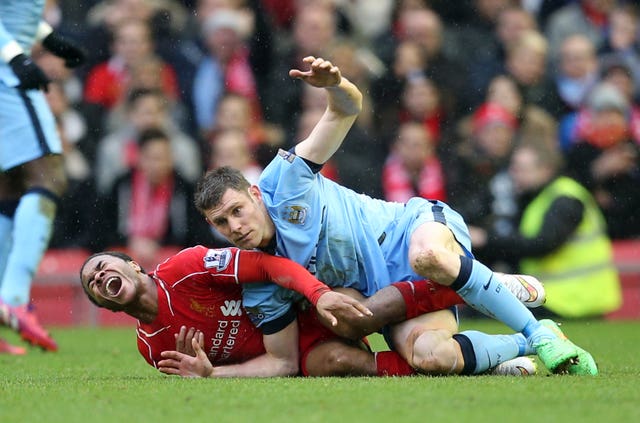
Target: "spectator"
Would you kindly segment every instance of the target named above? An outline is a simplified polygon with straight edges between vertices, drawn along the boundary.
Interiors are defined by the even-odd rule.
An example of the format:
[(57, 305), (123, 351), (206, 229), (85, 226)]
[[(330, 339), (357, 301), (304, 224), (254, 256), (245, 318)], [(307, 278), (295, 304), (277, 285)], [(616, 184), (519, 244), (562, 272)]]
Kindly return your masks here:
[(549, 113), (554, 116), (564, 111), (561, 99), (558, 94), (554, 83), (547, 71), (548, 49), (548, 43), (542, 34), (536, 31), (526, 31), (509, 47), (504, 65), (506, 73), (513, 77), (523, 94), (525, 103), (538, 105)]
[(512, 44), (518, 40), (521, 35), (527, 31), (534, 31), (538, 29), (534, 16), (521, 6), (511, 5), (499, 11), (493, 33), (492, 42), (485, 47), (470, 52), (471, 56), (467, 59), (469, 64), (469, 82), (470, 90), (466, 104), (475, 108), (484, 101), (482, 96), (492, 78), (501, 73), (506, 54)]
[(241, 171), (245, 178), (252, 184), (257, 184), (262, 168), (257, 164), (252, 155), (249, 141), (245, 132), (237, 130), (229, 130), (219, 133), (210, 141), (211, 147), (211, 152), (208, 169), (214, 169), (225, 166), (229, 166)]
[[(640, 27), (639, 16), (637, 6), (628, 4), (618, 6), (611, 11), (609, 17), (609, 28), (604, 46), (599, 51), (599, 55), (601, 63), (606, 63), (610, 61), (623, 61), (631, 69), (635, 87), (640, 87), (640, 46), (637, 40), (637, 35)], [(634, 95), (639, 94), (634, 91)]]
[(325, 50), (334, 44), (337, 38), (336, 13), (334, 8), (322, 2), (297, 9), (292, 23), (291, 36), (286, 39), (274, 58), (274, 65), (270, 72), (263, 107), (266, 121), (270, 123), (278, 125), (286, 131), (285, 139), (293, 139), (301, 112), (303, 84), (297, 82), (292, 84), (285, 76), (290, 69), (303, 67), (302, 58), (309, 56), (324, 56)]
[(436, 154), (435, 144), (433, 136), (421, 122), (407, 122), (400, 125), (397, 136), (393, 144), (392, 151), (385, 161), (382, 176), (382, 182), (385, 200), (406, 203), (411, 197), (417, 197), (445, 201), (446, 197), (444, 173), (439, 159)]
[(640, 144), (633, 140), (630, 133), (629, 104), (621, 93), (612, 85), (604, 83), (597, 86), (588, 98), (588, 113), (580, 131), (580, 140), (571, 146), (567, 152), (568, 168), (572, 175), (593, 194), (598, 204), (603, 210), (610, 236), (615, 239), (640, 237), (640, 217), (637, 212), (640, 205)]
[(548, 296), (543, 310), (565, 318), (580, 318), (600, 316), (616, 310), (621, 304), (621, 295), (618, 274), (614, 265), (611, 242), (607, 235), (605, 220), (592, 195), (576, 181), (560, 174), (562, 158), (558, 150), (549, 150), (547, 145), (537, 143), (527, 143), (515, 148), (509, 170), (519, 201), (518, 230), (507, 236), (475, 230), (471, 231), (474, 248), (483, 248), (483, 254), (503, 259), (509, 258), (519, 263), (519, 271), (537, 277), (544, 285)]
[[(625, 58), (617, 54), (614, 54), (602, 59), (601, 66), (601, 81), (615, 86), (622, 95), (629, 106), (629, 110), (627, 118), (629, 123), (630, 136), (638, 143), (640, 143), (640, 107), (636, 102), (634, 94), (636, 91), (633, 69)], [(586, 103), (578, 111), (565, 115), (560, 122), (560, 128), (559, 135), (561, 148), (565, 151), (584, 137), (584, 132), (587, 131), (592, 120), (592, 112)]]
[[(513, 114), (518, 120), (519, 136), (523, 138), (535, 138), (545, 143), (551, 147), (556, 147), (557, 141), (557, 122), (554, 117), (538, 106), (525, 103), (523, 96), (518, 86), (512, 77), (500, 73), (491, 80), (487, 89), (484, 99), (486, 103), (497, 103)], [(468, 139), (471, 135), (471, 129), (472, 115), (470, 115), (458, 121), (458, 133), (459, 139)]]
[(177, 173), (174, 165), (170, 139), (166, 133), (157, 129), (148, 129), (140, 133), (136, 142), (139, 147), (138, 159), (132, 170), (116, 181), (110, 194), (104, 198), (102, 206), (104, 227), (110, 229), (102, 231), (105, 235), (102, 247), (123, 246), (138, 256), (145, 265), (155, 264), (157, 260), (156, 253), (161, 246), (185, 247), (197, 244), (211, 245), (212, 240), (206, 224), (199, 215), (193, 204), (192, 198), (194, 187)]
[(446, 118), (440, 93), (436, 83), (418, 72), (409, 75), (406, 82), (402, 93), (401, 104), (398, 121), (401, 123), (412, 121), (421, 122), (430, 134), (433, 143), (437, 145), (440, 142), (442, 129)]
[(582, 34), (588, 37), (596, 47), (596, 49), (600, 49), (604, 43), (606, 30), (608, 23), (608, 15), (616, 4), (617, 0), (579, 0), (570, 2), (565, 6), (555, 11), (549, 16), (545, 30), (545, 34), (549, 44), (550, 48), (549, 56), (551, 60), (556, 60), (558, 55), (558, 49), (567, 37), (574, 34)]
[(510, 178), (507, 173), (507, 167), (518, 131), (518, 122), (516, 116), (497, 103), (485, 103), (478, 108), (472, 118), (472, 125), (471, 139), (461, 141), (451, 157), (442, 155), (447, 182), (448, 203), (455, 207), (469, 224), (486, 228), (493, 228), (500, 233), (511, 231), (511, 218), (516, 211)]
[[(131, 69), (143, 61), (150, 60), (156, 57), (154, 51), (153, 41), (148, 23), (142, 20), (124, 20), (114, 28), (114, 38), (111, 48), (112, 54), (108, 61), (102, 62), (90, 70), (86, 78), (84, 95), (87, 102), (98, 104), (108, 110), (114, 108), (126, 95), (129, 82)], [(175, 72), (170, 65), (163, 63), (160, 72), (162, 83), (162, 90), (168, 98), (175, 100), (179, 98), (179, 91)]]
[(96, 167), (96, 183), (99, 193), (106, 194), (112, 189), (113, 182), (120, 176), (128, 171), (137, 160), (138, 148), (136, 141), (139, 134), (145, 129), (154, 128), (162, 129), (169, 136), (175, 161), (175, 167), (180, 176), (193, 183), (199, 176), (203, 168), (200, 149), (195, 141), (179, 130), (169, 115), (167, 108), (168, 101), (161, 91), (141, 89), (129, 93), (125, 106), (127, 123), (118, 129), (113, 131), (100, 141), (97, 148)]
[(591, 90), (597, 82), (599, 78), (599, 71), (598, 60), (595, 47), (590, 39), (582, 34), (576, 34), (568, 36), (564, 39), (560, 47), (557, 72), (555, 76), (555, 81), (558, 93), (564, 104), (567, 111), (576, 111), (582, 104)]
[(249, 61), (249, 49), (246, 41), (242, 15), (238, 12), (233, 10), (220, 10), (205, 20), (202, 27), (202, 34), (206, 50), (206, 54), (197, 67), (192, 90), (192, 98), (195, 117), (199, 134), (204, 137), (215, 127), (216, 111), (220, 100), (225, 92), (233, 92), (250, 100), (252, 119), (261, 120), (261, 108), (258, 98), (256, 83)]

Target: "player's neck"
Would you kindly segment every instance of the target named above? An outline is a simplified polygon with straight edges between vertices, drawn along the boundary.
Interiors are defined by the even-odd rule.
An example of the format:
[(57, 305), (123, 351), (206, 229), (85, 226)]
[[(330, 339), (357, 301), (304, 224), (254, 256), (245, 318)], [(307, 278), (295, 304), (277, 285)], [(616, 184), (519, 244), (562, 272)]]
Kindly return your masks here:
[(135, 304), (132, 304), (129, 310), (125, 310), (128, 314), (144, 323), (150, 323), (154, 321), (157, 316), (158, 310), (158, 300), (157, 287), (152, 277), (148, 275), (143, 275), (145, 276), (141, 282), (140, 293)]

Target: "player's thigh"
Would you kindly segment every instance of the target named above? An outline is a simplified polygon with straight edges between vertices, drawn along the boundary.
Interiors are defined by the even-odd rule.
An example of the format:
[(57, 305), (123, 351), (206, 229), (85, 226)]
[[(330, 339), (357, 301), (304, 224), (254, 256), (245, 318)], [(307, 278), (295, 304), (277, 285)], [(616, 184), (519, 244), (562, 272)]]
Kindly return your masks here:
[(375, 376), (377, 373), (374, 355), (364, 347), (344, 341), (336, 339), (318, 344), (309, 350), (303, 357), (301, 365), (304, 376)]
[(5, 200), (15, 200), (19, 199), (24, 191), (24, 185), (22, 181), (22, 174), (21, 169), (12, 169), (5, 172), (0, 172), (0, 199)]
[(415, 353), (416, 340), (424, 334), (430, 332), (439, 334), (433, 337), (432, 344), (424, 343), (420, 345), (421, 348), (433, 351), (438, 348), (439, 343), (451, 337), (451, 335), (458, 332), (458, 323), (455, 313), (448, 309), (425, 314), (412, 319), (392, 326), (390, 331), (393, 347), (406, 361), (411, 362)]
[(28, 162), (21, 166), (23, 173), (24, 183), (26, 190), (32, 187), (45, 188), (59, 196), (63, 195), (67, 186), (67, 182), (66, 173), (64, 167), (63, 156), (59, 155), (47, 155)]
[(62, 144), (57, 131), (55, 121), (43, 93), (37, 90), (23, 90), (7, 87), (0, 82), (0, 141), (0, 170), (6, 170), (11, 169), (45, 156), (62, 154)]

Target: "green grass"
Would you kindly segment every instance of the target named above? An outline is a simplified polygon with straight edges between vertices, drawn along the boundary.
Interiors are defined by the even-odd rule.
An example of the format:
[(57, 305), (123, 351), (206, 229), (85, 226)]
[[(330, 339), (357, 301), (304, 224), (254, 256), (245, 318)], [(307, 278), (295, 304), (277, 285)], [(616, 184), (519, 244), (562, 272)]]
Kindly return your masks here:
[[(601, 374), (596, 377), (578, 377), (541, 374), (526, 378), (482, 376), (470, 377), (356, 378), (316, 378), (197, 380), (163, 376), (147, 365), (137, 353), (133, 328), (105, 328), (53, 329), (52, 333), (61, 346), (59, 353), (46, 353), (33, 349), (24, 357), (0, 356), (0, 422), (167, 422), (200, 421), (227, 422), (436, 422), (440, 421), (523, 422), (640, 422), (640, 322), (567, 322), (562, 327), (574, 341), (592, 352), (600, 366)], [(503, 326), (487, 321), (476, 321), (462, 326), (492, 332), (507, 332)], [(3, 328), (0, 335), (17, 343), (15, 336)], [(381, 350), (380, 339), (375, 337), (373, 346)]]

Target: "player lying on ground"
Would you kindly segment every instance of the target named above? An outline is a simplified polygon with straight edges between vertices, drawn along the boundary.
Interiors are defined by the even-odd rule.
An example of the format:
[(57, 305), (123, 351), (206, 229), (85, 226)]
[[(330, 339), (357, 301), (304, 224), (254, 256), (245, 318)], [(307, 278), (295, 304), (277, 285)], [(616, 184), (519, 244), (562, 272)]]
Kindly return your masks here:
[[(306, 70), (291, 69), (289, 75), (326, 91), (328, 107), (308, 137), (289, 151), (281, 150), (263, 172), (258, 185), (250, 185), (240, 173), (229, 168), (216, 169), (206, 174), (200, 181), (196, 194), (196, 205), (211, 225), (237, 246), (244, 249), (259, 249), (288, 258), (302, 265), (331, 287), (352, 287), (368, 297), (398, 280), (414, 281), (428, 279), (455, 290), (468, 305), (522, 333), (526, 342), (513, 338), (510, 346), (505, 339), (469, 331), (457, 335), (457, 320), (444, 312), (423, 316), (393, 327), (391, 335), (399, 352), (415, 367), (431, 373), (446, 373), (460, 368), (459, 352), (463, 354), (466, 367), (459, 371), (472, 374), (478, 370), (473, 364), (488, 359), (491, 364), (515, 348), (525, 354), (535, 352), (548, 369), (554, 373), (597, 374), (597, 368), (590, 354), (556, 333), (558, 329), (553, 322), (539, 322), (504, 285), (503, 279), (473, 257), (468, 229), (461, 215), (442, 202), (415, 197), (405, 204), (382, 201), (357, 193), (322, 176), (319, 171), (337, 150), (356, 119), (362, 107), (362, 95), (356, 86), (341, 76), (339, 69), (322, 58), (306, 57)], [(295, 299), (279, 286), (265, 287), (247, 286), (242, 295), (245, 307), (265, 333), (278, 334), (292, 319), (288, 313)], [(291, 343), (295, 340), (282, 332), (281, 343)]]
[[(263, 335), (251, 322), (241, 306), (241, 284), (261, 280), (274, 280), (305, 292), (311, 301), (326, 309), (326, 288), (299, 266), (285, 259), (237, 249), (213, 249), (197, 246), (182, 251), (158, 266), (154, 272), (147, 274), (129, 256), (115, 252), (100, 253), (89, 257), (80, 270), (82, 286), (91, 301), (101, 307), (126, 313), (138, 319), (138, 349), (148, 363), (166, 373), (187, 376), (271, 376), (274, 370), (284, 370), (273, 364), (279, 358), (268, 351), (272, 346), (268, 335)], [(300, 307), (291, 329), (299, 327), (298, 349), (290, 354), (299, 356), (301, 375), (408, 375), (416, 373), (396, 352), (388, 351), (373, 354), (359, 342), (340, 338), (318, 322), (315, 309), (311, 307)], [(459, 297), (449, 289), (441, 288), (433, 291), (421, 290), (426, 296), (415, 295), (411, 300), (421, 302), (411, 308), (442, 309), (461, 302)], [(339, 296), (332, 303), (342, 305), (340, 311), (320, 312), (333, 325), (335, 315), (351, 316), (355, 319), (375, 319), (362, 307)], [(398, 283), (388, 289), (398, 292), (390, 304), (384, 306), (382, 298), (371, 304), (384, 314), (399, 321), (405, 317), (405, 302), (397, 288), (409, 283)], [(520, 374), (521, 367), (533, 373), (535, 368), (531, 361), (502, 362), (494, 371), (500, 374)], [(198, 344), (188, 342), (194, 335), (194, 329), (187, 331), (187, 327), (199, 329)], [(283, 374), (296, 374), (298, 369), (287, 369)], [(176, 347), (176, 337), (179, 352), (168, 352)], [(293, 276), (300, 279), (296, 282), (290, 282)], [(199, 351), (202, 345), (207, 353)]]

